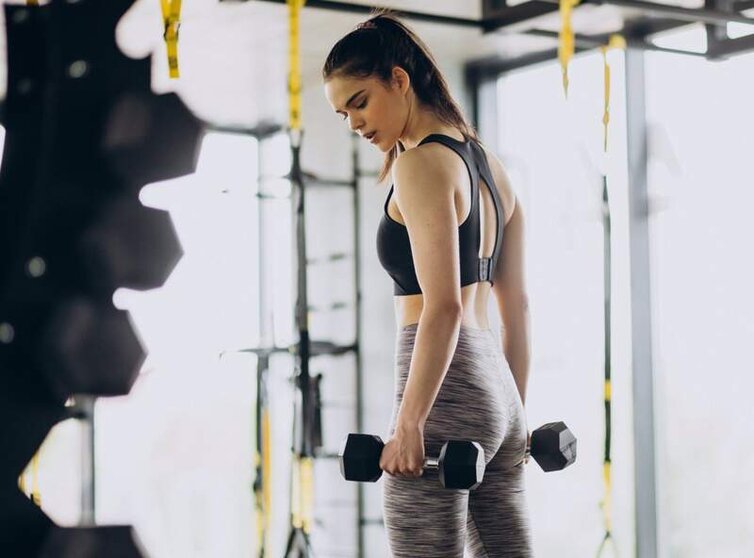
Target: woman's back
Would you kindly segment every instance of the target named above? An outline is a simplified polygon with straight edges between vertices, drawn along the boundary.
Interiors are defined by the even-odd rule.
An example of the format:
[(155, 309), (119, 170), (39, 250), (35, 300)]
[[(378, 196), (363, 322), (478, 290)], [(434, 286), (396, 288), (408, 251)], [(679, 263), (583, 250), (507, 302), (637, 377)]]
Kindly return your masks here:
[[(432, 151), (431, 155), (438, 165), (443, 165), (454, 178), (455, 186), (455, 203), (457, 224), (461, 225), (467, 218), (471, 209), (471, 196), (470, 179), (467, 168), (462, 159), (448, 147), (438, 143), (428, 143), (416, 148)], [(489, 282), (476, 282), (461, 288), (463, 311), (463, 325), (478, 329), (488, 329), (487, 311), (489, 294), (493, 290)], [(479, 216), (481, 233), (479, 257), (490, 257), (493, 253), (497, 223), (495, 209), (491, 193), (480, 174), (479, 190), (480, 196)], [(515, 194), (502, 164), (492, 152), (482, 146), (491, 172), (495, 187), (502, 202), (502, 210), (505, 225), (510, 223), (516, 203)], [(413, 294), (394, 297), (396, 320), (399, 328), (418, 322), (423, 306), (423, 294)], [(402, 225), (406, 224), (394, 200), (390, 199), (387, 205), (388, 217)], [(500, 255), (499, 270), (502, 262), (506, 257), (505, 247), (511, 243), (503, 242), (503, 250)], [(447, 132), (448, 136), (461, 140), (461, 134), (456, 130)], [(507, 236), (505, 229), (502, 241)], [(496, 285), (494, 289), (499, 292)]]

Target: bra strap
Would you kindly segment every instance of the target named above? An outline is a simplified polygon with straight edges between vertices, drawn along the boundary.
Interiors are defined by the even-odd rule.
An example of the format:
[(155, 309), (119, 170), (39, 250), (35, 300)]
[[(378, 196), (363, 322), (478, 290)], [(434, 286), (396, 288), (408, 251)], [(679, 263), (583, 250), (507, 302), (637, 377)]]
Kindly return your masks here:
[(497, 226), (495, 236), (495, 243), (491, 257), (487, 257), (479, 258), (479, 280), (493, 282), (494, 271), (502, 248), (502, 239), (504, 227), (504, 216), (502, 200), (496, 187), (492, 175), (485, 153), (481, 146), (471, 140), (471, 148), (475, 163), (479, 174), (484, 180), (487, 186), (490, 191), (496, 215)]
[(473, 215), (473, 212), (478, 210), (479, 200), (479, 184), (478, 180), (479, 176), (477, 165), (473, 152), (470, 148), (471, 140), (465, 142), (461, 142), (451, 137), (444, 134), (431, 134), (422, 140), (418, 145), (434, 142), (443, 144), (453, 150), (461, 157), (465, 164), (470, 178), (471, 186), (471, 206), (469, 216)]

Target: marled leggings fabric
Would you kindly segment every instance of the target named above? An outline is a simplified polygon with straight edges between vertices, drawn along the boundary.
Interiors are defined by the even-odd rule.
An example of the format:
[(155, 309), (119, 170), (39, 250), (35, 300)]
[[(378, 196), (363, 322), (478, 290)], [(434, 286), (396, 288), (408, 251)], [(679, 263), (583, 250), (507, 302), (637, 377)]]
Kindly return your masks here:
[[(483, 481), (474, 491), (452, 490), (442, 488), (436, 471), (426, 471), (421, 478), (404, 478), (383, 474), (383, 509), (391, 555), (395, 558), (462, 558), (467, 555), (476, 558), (519, 558), (532, 556), (530, 528), (525, 496), (523, 464), (519, 464), (525, 452), (527, 427), (524, 409), (511, 372), (496, 338), (491, 330), (482, 330), (462, 325), (455, 353), (425, 425), (424, 434), (426, 456), (438, 456), (443, 442), (452, 439), (466, 439), (479, 442), (485, 451), (486, 468)], [(408, 375), (418, 324), (412, 324), (401, 329), (396, 340), (395, 399), (389, 434), (393, 434), (396, 416)]]

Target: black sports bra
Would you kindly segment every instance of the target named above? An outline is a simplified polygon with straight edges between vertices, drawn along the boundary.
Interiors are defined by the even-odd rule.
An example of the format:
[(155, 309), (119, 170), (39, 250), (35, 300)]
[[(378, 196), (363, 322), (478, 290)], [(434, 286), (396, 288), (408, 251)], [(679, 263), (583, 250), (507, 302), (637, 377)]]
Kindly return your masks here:
[[(438, 142), (452, 149), (462, 158), (468, 169), (471, 185), (471, 207), (468, 217), (459, 227), (460, 276), (462, 287), (477, 282), (488, 281), (492, 283), (492, 279), (500, 253), (504, 223), (503, 206), (483, 150), (479, 144), (470, 139), (462, 142), (443, 134), (431, 134), (422, 140), (418, 145), (431, 142)], [(407, 228), (390, 217), (388, 213), (388, 204), (394, 188), (392, 184), (384, 205), (384, 213), (378, 227), (376, 238), (378, 257), (382, 266), (394, 281), (394, 295), (399, 296), (418, 294), (422, 292), (417, 280)], [(496, 213), (497, 227), (493, 252), (491, 258), (478, 258), (481, 237), (479, 207), (479, 180), (480, 174), (490, 191)]]

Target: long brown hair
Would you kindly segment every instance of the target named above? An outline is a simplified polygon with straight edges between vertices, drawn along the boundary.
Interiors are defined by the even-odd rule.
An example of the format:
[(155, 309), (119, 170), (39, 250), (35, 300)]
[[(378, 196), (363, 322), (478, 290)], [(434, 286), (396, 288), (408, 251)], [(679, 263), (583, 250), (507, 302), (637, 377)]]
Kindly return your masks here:
[[(479, 141), (476, 131), (468, 124), (459, 107), (452, 97), (447, 84), (426, 44), (389, 10), (379, 10), (372, 17), (359, 25), (336, 43), (328, 55), (322, 70), (322, 77), (326, 81), (335, 75), (362, 79), (375, 76), (386, 85), (390, 83), (393, 66), (401, 66), (409, 75), (413, 89), (420, 103), (434, 112), (442, 121), (459, 129), (466, 139), (472, 138)], [(398, 154), (398, 141), (387, 153), (377, 181), (382, 182), (390, 173), (392, 165)]]

